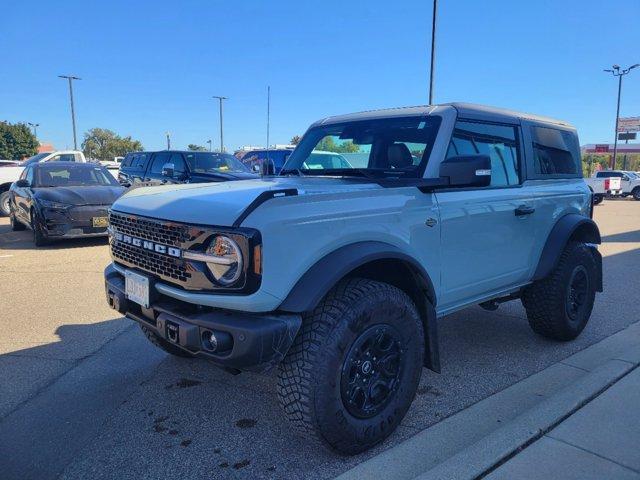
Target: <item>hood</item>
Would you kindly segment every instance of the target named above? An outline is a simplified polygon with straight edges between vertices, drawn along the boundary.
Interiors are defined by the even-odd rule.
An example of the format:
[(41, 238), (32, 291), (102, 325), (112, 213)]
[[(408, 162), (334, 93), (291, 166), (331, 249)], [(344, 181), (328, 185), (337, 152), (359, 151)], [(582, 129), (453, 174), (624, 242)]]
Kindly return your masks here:
[(253, 180), (241, 180), (230, 182), (143, 187), (132, 190), (115, 202), (112, 208), (120, 212), (185, 223), (225, 226), (231, 226), (246, 208), (262, 193), (270, 190), (297, 189), (299, 195), (337, 194), (360, 190), (379, 189), (383, 187), (359, 178), (350, 179), (318, 177), (266, 177)]
[(58, 187), (36, 188), (33, 189), (35, 197), (40, 200), (45, 200), (75, 205), (110, 205), (125, 192), (124, 187), (118, 186), (74, 186), (72, 187)]
[(17, 166), (19, 163), (19, 161), (7, 160), (0, 160), (0, 167), (2, 167)]

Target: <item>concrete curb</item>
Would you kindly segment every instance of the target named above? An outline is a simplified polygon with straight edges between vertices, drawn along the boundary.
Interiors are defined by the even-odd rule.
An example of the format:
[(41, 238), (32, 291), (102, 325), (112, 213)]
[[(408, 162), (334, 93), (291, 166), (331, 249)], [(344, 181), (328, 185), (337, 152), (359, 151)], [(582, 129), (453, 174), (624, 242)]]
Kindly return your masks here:
[[(640, 326), (639, 322), (508, 388), (495, 394), (425, 430), (408, 440), (355, 467), (337, 478), (343, 480), (387, 477), (397, 479), (417, 478), (421, 480), (450, 479), (474, 479), (486, 474), (527, 446), (631, 371), (640, 365)], [(505, 422), (488, 425), (485, 416), (494, 416), (499, 423), (509, 408), (518, 411)], [(542, 397), (539, 401), (519, 410), (515, 403), (535, 395)], [(556, 382), (558, 388), (549, 387), (548, 395), (540, 393), (541, 387)]]

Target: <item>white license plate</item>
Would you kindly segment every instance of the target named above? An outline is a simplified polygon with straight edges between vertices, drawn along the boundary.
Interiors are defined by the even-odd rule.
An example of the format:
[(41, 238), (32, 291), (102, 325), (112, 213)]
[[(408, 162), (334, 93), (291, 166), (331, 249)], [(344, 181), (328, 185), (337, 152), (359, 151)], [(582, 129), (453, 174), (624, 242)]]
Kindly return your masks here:
[(125, 293), (127, 298), (132, 301), (141, 305), (146, 308), (149, 308), (149, 279), (146, 277), (128, 270), (125, 273)]

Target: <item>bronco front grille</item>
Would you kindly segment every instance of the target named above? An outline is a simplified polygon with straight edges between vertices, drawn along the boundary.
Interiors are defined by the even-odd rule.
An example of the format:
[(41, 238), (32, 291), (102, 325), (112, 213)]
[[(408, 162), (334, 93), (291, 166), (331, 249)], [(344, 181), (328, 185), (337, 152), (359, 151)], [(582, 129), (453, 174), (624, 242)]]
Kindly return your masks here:
[[(114, 261), (128, 267), (136, 268), (149, 273), (161, 279), (177, 284), (186, 289), (198, 290), (215, 288), (203, 265), (182, 258), (147, 249), (140, 246), (115, 240), (112, 235), (111, 242), (111, 253)], [(197, 249), (208, 243), (211, 231), (202, 227), (159, 220), (120, 213), (111, 211), (109, 215), (109, 221), (113, 234), (117, 233), (138, 239), (146, 240), (167, 247), (174, 247), (180, 251), (191, 249)]]
[(154, 220), (110, 212), (109, 218), (109, 222), (118, 232), (138, 238), (149, 240), (155, 242), (180, 248), (183, 243), (192, 240), (189, 230), (189, 226), (170, 222), (162, 222)]
[(146, 251), (129, 245), (118, 243), (114, 243), (110, 246), (113, 257), (123, 263), (134, 266), (146, 271), (168, 279), (172, 279), (179, 282), (186, 282), (191, 278), (191, 274), (185, 270), (185, 262), (180, 259), (176, 259), (150, 251)]

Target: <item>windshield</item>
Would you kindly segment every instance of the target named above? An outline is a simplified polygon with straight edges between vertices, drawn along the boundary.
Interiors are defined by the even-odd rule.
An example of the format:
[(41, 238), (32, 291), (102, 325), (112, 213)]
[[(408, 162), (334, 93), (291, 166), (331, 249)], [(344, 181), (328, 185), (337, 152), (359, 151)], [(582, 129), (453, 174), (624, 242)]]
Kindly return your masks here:
[(21, 162), (20, 163), (21, 166), (25, 166), (30, 165), (36, 163), (40, 161), (52, 153), (50, 152), (46, 152), (42, 153), (39, 153)]
[(34, 187), (57, 187), (80, 186), (118, 186), (119, 184), (111, 174), (102, 166), (88, 165), (48, 166), (40, 168), (36, 167), (35, 170)]
[(245, 173), (249, 172), (248, 168), (232, 155), (223, 153), (203, 152), (196, 152), (186, 154), (187, 161), (192, 172), (204, 174), (209, 173), (241, 172)]
[(350, 122), (316, 127), (307, 132), (285, 165), (282, 174), (357, 176), (397, 177), (410, 178), (422, 177), (440, 124), (440, 116), (426, 117), (413, 116)]

